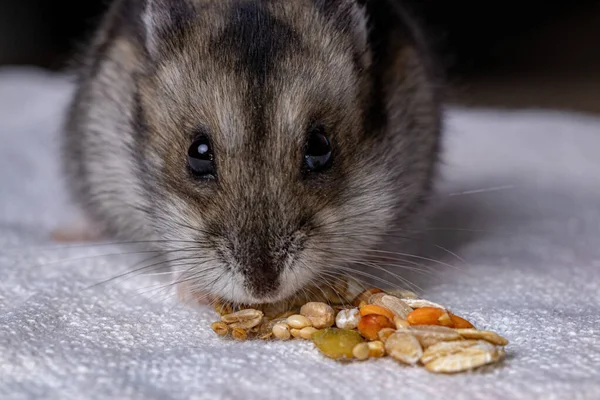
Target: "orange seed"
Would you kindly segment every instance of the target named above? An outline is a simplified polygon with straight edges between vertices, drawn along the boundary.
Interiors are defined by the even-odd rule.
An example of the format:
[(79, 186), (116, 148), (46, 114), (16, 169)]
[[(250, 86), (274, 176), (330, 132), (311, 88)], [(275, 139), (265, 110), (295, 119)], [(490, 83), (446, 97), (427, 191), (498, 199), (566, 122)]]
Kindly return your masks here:
[(470, 322), (462, 318), (451, 313), (449, 313), (451, 318), (454, 325), (453, 327), (457, 329), (472, 329), (475, 327)]
[(391, 320), (395, 319), (394, 318), (394, 314), (389, 310), (383, 307), (377, 305), (371, 304), (370, 305), (366, 305), (361, 308), (360, 309), (360, 314), (361, 316), (372, 315), (381, 315), (386, 317)]
[(407, 316), (407, 321), (412, 325), (441, 325), (439, 318), (446, 314), (447, 314), (445, 310), (437, 308), (429, 307), (424, 307), (416, 309)]
[(370, 314), (360, 318), (358, 325), (358, 330), (363, 337), (369, 340), (378, 340), (379, 336), (378, 335), (379, 331), (385, 328), (396, 328), (392, 321), (383, 315)]

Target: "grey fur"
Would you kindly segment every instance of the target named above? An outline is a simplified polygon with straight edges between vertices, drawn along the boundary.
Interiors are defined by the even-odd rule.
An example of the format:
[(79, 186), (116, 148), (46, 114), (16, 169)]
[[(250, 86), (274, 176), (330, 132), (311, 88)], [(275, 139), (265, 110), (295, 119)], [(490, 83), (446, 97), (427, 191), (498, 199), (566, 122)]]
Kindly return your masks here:
[[(383, 1), (324, 0), (117, 0), (108, 12), (87, 54), (65, 131), (65, 165), (73, 195), (91, 219), (113, 237), (123, 240), (155, 241), (160, 250), (171, 251), (171, 266), (181, 279), (188, 279), (190, 290), (204, 292), (242, 302), (274, 301), (291, 295), (307, 283), (322, 278), (377, 247), (389, 230), (408, 227), (426, 205), (435, 171), (441, 126), (441, 107), (425, 47), (420, 43), (418, 32), (403, 14), (377, 12)], [(331, 169), (319, 175), (302, 173), (302, 155), (308, 126), (315, 121), (324, 125), (335, 150)], [(190, 176), (186, 163), (187, 150), (198, 131), (208, 132), (216, 155), (216, 181), (196, 181)], [(380, 27), (382, 15), (395, 15), (395, 24)]]

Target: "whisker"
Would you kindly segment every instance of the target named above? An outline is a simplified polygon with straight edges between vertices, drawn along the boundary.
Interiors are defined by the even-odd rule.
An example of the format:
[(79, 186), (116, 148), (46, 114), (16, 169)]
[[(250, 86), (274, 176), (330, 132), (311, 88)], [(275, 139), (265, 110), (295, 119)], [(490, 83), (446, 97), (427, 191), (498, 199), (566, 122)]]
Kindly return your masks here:
[[(422, 260), (432, 262), (441, 265), (446, 266), (453, 269), (456, 269), (456, 267), (450, 264), (437, 260), (422, 256), (414, 255), (407, 253), (387, 251), (383, 250), (371, 249), (363, 249), (362, 251), (381, 254), (396, 255), (405, 257), (409, 257)], [(339, 248), (331, 248), (331, 249), (340, 251), (344, 252), (353, 251), (353, 249)]]
[[(379, 282), (387, 285), (391, 285), (395, 288), (400, 290), (407, 289), (382, 278), (372, 274), (362, 271), (357, 270), (349, 267), (337, 266), (329, 266), (329, 268), (333, 268), (335, 270), (341, 270), (346, 271), (350, 273), (354, 273), (375, 280)], [(410, 283), (409, 284), (415, 287), (421, 291), (423, 290), (414, 284)]]
[(55, 246), (38, 246), (16, 247), (4, 247), (0, 249), (3, 251), (56, 251), (76, 249), (85, 249), (89, 248), (134, 245), (167, 244), (198, 244), (200, 240), (189, 241), (191, 240), (146, 240), (142, 241), (122, 241), (100, 242), (75, 244)]
[(386, 232), (378, 234), (368, 234), (370, 233), (362, 234), (348, 234), (341, 232), (343, 233), (332, 234), (328, 234), (328, 236), (333, 238), (338, 237), (344, 238), (347, 237), (355, 237), (359, 238), (368, 237), (379, 237), (384, 238), (389, 237), (401, 239), (414, 241), (420, 243), (425, 243), (430, 244), (436, 248), (445, 252), (454, 257), (460, 261), (468, 265), (468, 262), (457, 254), (444, 247), (437, 244), (428, 242), (425, 238), (418, 238), (395, 234)]
[[(168, 268), (170, 264), (172, 264), (178, 261), (191, 259), (188, 257), (184, 257), (186, 258), (182, 258), (171, 260), (166, 259), (159, 262), (131, 270), (108, 279), (94, 284), (84, 290), (88, 290), (109, 283), (116, 283), (117, 280), (122, 278), (131, 276), (136, 277), (135, 273), (137, 272), (146, 270), (150, 268), (157, 267), (162, 268), (161, 265), (163, 265)], [(139, 265), (148, 261), (155, 260), (153, 259), (164, 257), (168, 254), (176, 253), (182, 251), (192, 251), (190, 250), (172, 250), (149, 258), (141, 261), (133, 266)]]
[(513, 189), (517, 186), (513, 185), (506, 185), (502, 186), (499, 186), (479, 189), (471, 190), (460, 192), (452, 193), (448, 194), (448, 197), (460, 196), (465, 195), (484, 193)]

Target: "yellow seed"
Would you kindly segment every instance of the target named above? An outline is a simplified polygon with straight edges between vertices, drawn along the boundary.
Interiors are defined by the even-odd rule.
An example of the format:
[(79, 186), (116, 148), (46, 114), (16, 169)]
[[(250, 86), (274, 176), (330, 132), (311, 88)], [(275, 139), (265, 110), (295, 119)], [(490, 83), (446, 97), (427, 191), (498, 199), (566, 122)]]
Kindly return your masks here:
[(369, 352), (369, 357), (374, 358), (380, 358), (384, 356), (385, 354), (385, 350), (384, 343), (381, 341), (371, 341), (373, 342), (368, 342)]
[(335, 312), (333, 308), (327, 304), (320, 302), (309, 302), (301, 307), (300, 314), (305, 317), (311, 322), (312, 326), (318, 329), (329, 328), (334, 324), (335, 320)]
[(340, 360), (349, 359), (353, 359), (353, 349), (358, 344), (364, 342), (364, 340), (358, 332), (354, 330), (345, 330), (337, 328), (328, 328), (315, 332), (312, 336), (312, 341), (321, 352), (328, 357)]
[(232, 337), (237, 340), (243, 341), (247, 339), (248, 338), (248, 334), (247, 331), (241, 328), (234, 328), (232, 331)]
[(385, 343), (389, 337), (390, 336), (396, 332), (396, 329), (392, 328), (383, 328), (385, 329), (381, 329), (378, 333), (379, 340)]
[(365, 360), (369, 358), (371, 352), (368, 343), (359, 343), (354, 347), (352, 352), (354, 357), (355, 358), (359, 360)]
[(395, 322), (396, 329), (401, 329), (406, 328), (410, 326), (409, 322), (405, 320), (398, 317), (395, 317), (394, 320), (394, 324)]
[(302, 339), (311, 340), (314, 333), (318, 331), (316, 328), (312, 327), (306, 327), (300, 330), (300, 336)]
[(306, 327), (311, 326), (311, 321), (306, 317), (302, 315), (296, 314), (287, 318), (287, 323), (291, 328), (298, 329), (302, 329)]
[(220, 322), (214, 322), (211, 326), (211, 327), (216, 334), (220, 336), (226, 336), (229, 332), (229, 327), (225, 323), (218, 321)]
[(300, 329), (291, 328), (290, 331), (291, 336), (295, 338), (301, 338)]
[(272, 332), (275, 337), (280, 340), (286, 340), (290, 339), (291, 335), (289, 326), (287, 324), (283, 323), (278, 323), (273, 326)]

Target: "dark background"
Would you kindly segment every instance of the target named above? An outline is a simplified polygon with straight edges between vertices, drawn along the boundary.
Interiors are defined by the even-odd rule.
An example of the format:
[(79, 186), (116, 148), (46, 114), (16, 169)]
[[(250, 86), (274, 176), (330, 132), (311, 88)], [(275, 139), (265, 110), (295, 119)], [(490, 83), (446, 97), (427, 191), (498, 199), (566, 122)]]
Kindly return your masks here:
[[(470, 105), (487, 105), (513, 107), (550, 107), (592, 112), (600, 112), (600, 0), (554, 2), (529, 0), (486, 1), (470, 2), (463, 1), (407, 0), (425, 25), (447, 71), (455, 100)], [(72, 57), (76, 48), (85, 42), (110, 0), (0, 0), (0, 65), (30, 65), (56, 70), (62, 69)]]

